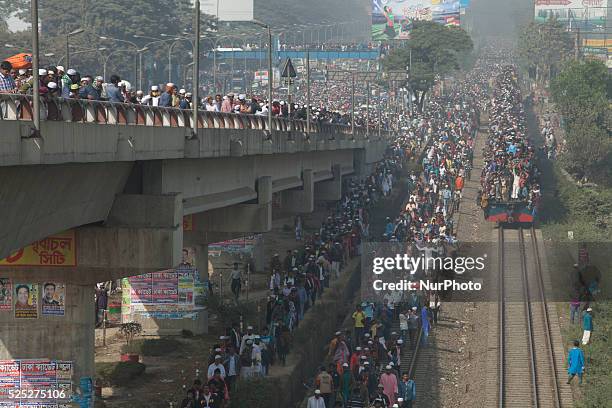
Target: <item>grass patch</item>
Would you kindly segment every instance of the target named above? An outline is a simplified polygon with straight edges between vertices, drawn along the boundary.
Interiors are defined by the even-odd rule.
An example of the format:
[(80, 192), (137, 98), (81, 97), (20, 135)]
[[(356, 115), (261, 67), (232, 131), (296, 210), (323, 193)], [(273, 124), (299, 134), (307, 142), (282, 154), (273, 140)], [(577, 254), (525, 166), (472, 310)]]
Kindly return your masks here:
[[(576, 402), (576, 407), (583, 408), (595, 408), (612, 407), (612, 366), (612, 354), (611, 350), (612, 332), (612, 301), (599, 301), (593, 304), (594, 328), (590, 344), (586, 346), (581, 346), (585, 355), (585, 373), (581, 392), (582, 398)], [(563, 331), (563, 336), (567, 343), (574, 339), (581, 339), (582, 335), (581, 323), (567, 326)]]
[[(612, 189), (600, 187), (580, 187), (566, 178), (562, 173), (558, 163), (542, 162), (541, 166), (543, 173), (542, 185), (544, 193), (541, 212), (541, 227), (545, 238), (552, 240), (551, 245), (557, 250), (551, 252), (555, 255), (549, 261), (555, 265), (554, 272), (560, 274), (567, 273), (574, 261), (568, 251), (577, 255), (578, 243), (586, 241), (592, 263), (599, 268), (602, 275), (600, 286), (602, 291), (592, 304), (594, 328), (591, 339), (591, 344), (582, 347), (585, 355), (585, 371), (583, 385), (574, 394), (577, 399), (575, 406), (579, 408), (612, 408), (612, 340), (612, 301), (608, 300), (612, 284), (609, 273), (610, 259), (609, 244), (612, 239)], [(569, 344), (574, 340), (582, 338), (582, 315), (574, 325), (569, 324), (561, 329), (566, 353)], [(571, 278), (565, 281), (567, 297), (560, 312), (569, 321), (568, 304), (570, 297)], [(568, 231), (573, 231), (573, 242), (568, 239)]]
[(122, 353), (129, 353), (138, 354), (144, 356), (163, 356), (171, 353), (177, 350), (182, 345), (178, 340), (171, 338), (160, 338), (158, 339), (139, 339), (135, 340), (128, 346), (126, 345), (122, 346)]
[(101, 363), (96, 363), (96, 376), (98, 385), (107, 386), (125, 386), (135, 379), (141, 376), (145, 371), (146, 367), (143, 363), (125, 362), (105, 362)]

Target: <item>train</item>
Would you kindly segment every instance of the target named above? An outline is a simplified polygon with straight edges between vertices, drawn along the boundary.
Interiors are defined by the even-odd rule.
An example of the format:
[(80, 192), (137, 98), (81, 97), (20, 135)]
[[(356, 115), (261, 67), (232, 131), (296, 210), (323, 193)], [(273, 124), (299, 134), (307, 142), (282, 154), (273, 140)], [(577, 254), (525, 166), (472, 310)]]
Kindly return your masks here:
[(480, 203), (485, 220), (499, 224), (512, 223), (532, 224), (536, 221), (537, 207), (540, 199), (539, 172), (536, 163), (536, 151), (531, 144), (527, 134), (526, 118), (518, 80), (518, 71), (515, 65), (504, 65), (495, 79), (489, 109), (488, 139), (484, 151), (484, 164), (481, 176)]

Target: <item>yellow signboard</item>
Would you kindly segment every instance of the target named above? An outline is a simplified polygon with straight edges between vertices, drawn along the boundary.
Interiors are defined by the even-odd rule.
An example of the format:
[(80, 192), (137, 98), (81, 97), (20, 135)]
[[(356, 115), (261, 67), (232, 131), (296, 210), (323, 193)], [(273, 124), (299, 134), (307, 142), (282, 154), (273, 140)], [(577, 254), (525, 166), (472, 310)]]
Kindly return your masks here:
[(77, 266), (76, 251), (77, 253), (75, 232), (71, 230), (51, 236), (27, 246), (17, 251), (4, 259), (0, 259), (0, 266), (45, 266), (49, 267), (72, 266)]
[(193, 231), (194, 229), (194, 224), (193, 215), (187, 215), (183, 217), (183, 231)]

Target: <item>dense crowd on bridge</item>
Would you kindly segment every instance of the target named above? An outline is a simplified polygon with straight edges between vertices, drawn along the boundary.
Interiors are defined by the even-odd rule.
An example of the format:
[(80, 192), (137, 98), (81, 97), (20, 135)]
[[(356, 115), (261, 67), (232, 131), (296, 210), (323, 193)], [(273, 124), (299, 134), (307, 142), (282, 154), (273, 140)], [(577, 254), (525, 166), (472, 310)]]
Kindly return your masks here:
[[(280, 117), (307, 120), (309, 110), (312, 122), (351, 125), (351, 88), (340, 82), (311, 81), (311, 103), (306, 100), (306, 91), (303, 81), (291, 99), (273, 98), (271, 102), (266, 98), (253, 94), (229, 92), (225, 94), (218, 93), (207, 95), (201, 98), (198, 106), (203, 111), (267, 116), (270, 108), (274, 117)], [(173, 83), (151, 86), (148, 92), (141, 90), (135, 90), (131, 83), (122, 79), (117, 75), (111, 75), (108, 80), (98, 75), (88, 75), (60, 66), (49, 66), (39, 69), (39, 93), (45, 101), (60, 98), (118, 103), (137, 104), (170, 108), (191, 109), (194, 101), (191, 93)], [(20, 94), (31, 95), (33, 90), (33, 77), (31, 69), (13, 69), (8, 61), (3, 61), (0, 66), (0, 93)], [(371, 129), (386, 130), (390, 128), (390, 115), (386, 112), (379, 114), (376, 107), (386, 101), (387, 95), (383, 98), (379, 93), (368, 106), (355, 107), (354, 121), (356, 126), (365, 126), (366, 121)], [(365, 84), (356, 84), (357, 103), (362, 103), (366, 94)]]
[(536, 158), (536, 152), (527, 135), (527, 129), (516, 68), (512, 65), (498, 66), (501, 71), (497, 77), (489, 109), (489, 136), (485, 152), (485, 164), (481, 176), (481, 207), (486, 208), (489, 202), (505, 202), (518, 201), (528, 203), (529, 208), (536, 208), (540, 199), (540, 190), (538, 182), (539, 172), (535, 162)]

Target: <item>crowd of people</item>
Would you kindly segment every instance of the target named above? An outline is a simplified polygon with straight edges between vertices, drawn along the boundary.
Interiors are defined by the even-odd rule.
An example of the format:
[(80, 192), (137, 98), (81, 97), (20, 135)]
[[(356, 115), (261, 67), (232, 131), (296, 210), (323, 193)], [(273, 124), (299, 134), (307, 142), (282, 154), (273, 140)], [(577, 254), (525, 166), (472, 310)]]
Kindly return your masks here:
[[(354, 116), (351, 116), (351, 92), (343, 82), (311, 81), (311, 99), (309, 103), (306, 98), (305, 80), (296, 82), (294, 95), (281, 97), (273, 98), (270, 104), (269, 99), (252, 92), (247, 96), (247, 89), (241, 92), (213, 93), (200, 98), (198, 107), (203, 111), (267, 116), (270, 108), (274, 117), (280, 117), (307, 120), (309, 110), (312, 122), (349, 125), (354, 121), (356, 126), (364, 126), (368, 124), (373, 131), (379, 127), (383, 130), (390, 129), (390, 115), (386, 112), (378, 114), (378, 106), (387, 103), (388, 96), (384, 94), (371, 94), (369, 107), (364, 105), (367, 93), (365, 84), (356, 84), (357, 104)], [(44, 100), (51, 100), (61, 98), (134, 104), (183, 109), (192, 109), (194, 101), (192, 93), (173, 83), (151, 85), (148, 91), (138, 90), (129, 82), (114, 74), (107, 79), (99, 75), (83, 74), (72, 68), (67, 69), (59, 65), (39, 68), (39, 93)], [(32, 95), (33, 90), (34, 77), (31, 69), (13, 69), (10, 62), (4, 60), (0, 65), (0, 93), (6, 93)]]
[(537, 207), (540, 197), (540, 190), (538, 182), (539, 172), (535, 162), (536, 158), (535, 151), (527, 135), (525, 116), (516, 69), (513, 65), (499, 66), (500, 72), (497, 77), (489, 110), (489, 122), (490, 134), (485, 151), (485, 164), (481, 176), (481, 207), (486, 208), (490, 202), (526, 202), (529, 208)]
[[(250, 324), (244, 331), (238, 322), (234, 322), (211, 350), (207, 380), (196, 379), (181, 404), (182, 408), (208, 407), (213, 408), (223, 407), (230, 398), (237, 379), (266, 376), (271, 365), (277, 364), (284, 365), (292, 344), (292, 333), (328, 287), (332, 280), (339, 278), (348, 261), (359, 255), (361, 241), (369, 236), (369, 223), (372, 206), (391, 192), (393, 176), (403, 167), (397, 150), (389, 149), (385, 159), (378, 163), (370, 176), (360, 180), (352, 180), (345, 183), (342, 197), (317, 231), (307, 237), (303, 235), (299, 220), (296, 224), (296, 240), (303, 244), (295, 250), (289, 250), (283, 258), (275, 253), (270, 261), (270, 292), (266, 306), (266, 324), (258, 334)], [(232, 282), (231, 286), (236, 300), (241, 296), (242, 272), (235, 263), (231, 273)]]
[[(404, 125), (405, 129), (393, 143), (392, 148), (397, 151), (423, 151), (421, 172), (412, 172), (408, 180), (409, 194), (399, 215), (396, 219), (387, 218), (382, 237), (372, 237), (378, 240), (394, 243), (409, 253), (444, 256), (453, 256), (457, 242), (452, 220), (453, 214), (458, 208), (465, 179), (470, 177), (475, 133), (478, 126), (479, 107), (483, 94), (481, 86), (473, 86), (478, 79), (480, 85), (485, 76), (469, 76), (446, 95), (432, 98), (422, 113), (412, 112)], [(329, 365), (322, 366), (315, 379), (316, 390), (309, 400), (308, 408), (335, 407), (402, 407), (412, 407), (416, 397), (416, 385), (402, 365), (402, 352), (416, 348), (419, 341), (422, 347), (427, 347), (429, 331), (437, 322), (441, 305), (440, 294), (436, 292), (411, 291), (398, 297), (396, 292), (375, 295), (361, 289), (366, 300), (358, 304), (352, 316), (353, 331), (340, 330), (330, 342), (328, 355)], [(417, 273), (425, 276), (433, 276), (440, 271), (424, 270)]]

